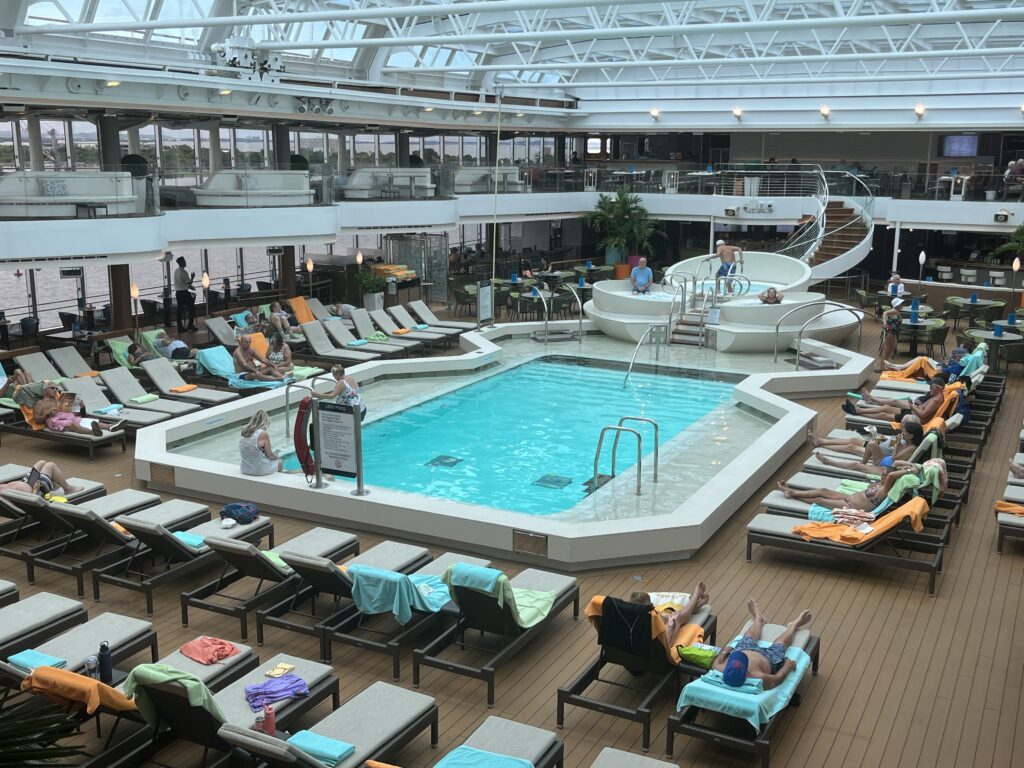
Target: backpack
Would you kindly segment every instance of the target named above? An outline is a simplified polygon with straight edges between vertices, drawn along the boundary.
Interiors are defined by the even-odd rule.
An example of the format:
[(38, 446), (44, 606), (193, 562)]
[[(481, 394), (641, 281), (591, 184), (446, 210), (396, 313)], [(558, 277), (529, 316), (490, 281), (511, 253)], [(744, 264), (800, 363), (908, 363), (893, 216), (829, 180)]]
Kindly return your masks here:
[(259, 515), (259, 510), (254, 504), (246, 502), (234, 502), (225, 505), (220, 512), (220, 517), (233, 519), (240, 524), (247, 524), (256, 520)]

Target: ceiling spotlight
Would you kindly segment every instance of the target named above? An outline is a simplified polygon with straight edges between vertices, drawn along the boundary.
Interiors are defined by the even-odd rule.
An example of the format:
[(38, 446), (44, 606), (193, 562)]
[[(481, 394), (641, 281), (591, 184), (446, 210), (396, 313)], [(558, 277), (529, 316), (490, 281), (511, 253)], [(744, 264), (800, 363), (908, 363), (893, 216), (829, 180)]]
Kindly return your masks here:
[(924, 104), (919, 103), (914, 106), (914, 113), (918, 119), (922, 119), (924, 115), (926, 110)]
[(221, 89), (218, 91), (219, 95), (224, 96), (230, 95), (233, 92), (232, 89), (228, 89), (224, 88), (226, 89)]
[(740, 107), (734, 107), (731, 111), (732, 115), (738, 121), (742, 121), (743, 111)]
[[(521, 112), (520, 112), (515, 115), (517, 118), (521, 118), (525, 116), (525, 113)], [(1022, 111), (1024, 111), (1024, 106), (1022, 106)]]
[(472, 113), (476, 116), (479, 116), (483, 114), (483, 112), (479, 110), (477, 110)]
[(1020, 108), (1020, 110), (1023, 117), (1024, 115), (1024, 104), (1022, 104)]
[(109, 80), (105, 82), (105, 87), (117, 87), (121, 85), (121, 81), (117, 80)]
[(649, 111), (650, 116), (654, 119), (657, 120), (660, 118), (661, 110), (657, 108), (651, 108)]
[(831, 113), (831, 108), (826, 105), (822, 105), (819, 110), (821, 117), (826, 120), (829, 120)]
[(425, 112), (433, 112), (435, 108), (431, 106), (430, 107), (426, 107), (422, 110)]

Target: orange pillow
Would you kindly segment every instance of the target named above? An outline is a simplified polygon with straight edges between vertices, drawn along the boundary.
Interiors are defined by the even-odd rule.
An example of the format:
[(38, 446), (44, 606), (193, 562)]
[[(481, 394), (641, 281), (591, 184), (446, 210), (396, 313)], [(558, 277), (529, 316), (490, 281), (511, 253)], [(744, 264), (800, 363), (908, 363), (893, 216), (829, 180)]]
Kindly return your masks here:
[(178, 386), (173, 387), (168, 390), (172, 393), (186, 393), (194, 390), (198, 388), (196, 384), (186, 384)]
[(90, 371), (75, 374), (74, 378), (90, 378), (99, 376), (99, 372), (94, 370)]

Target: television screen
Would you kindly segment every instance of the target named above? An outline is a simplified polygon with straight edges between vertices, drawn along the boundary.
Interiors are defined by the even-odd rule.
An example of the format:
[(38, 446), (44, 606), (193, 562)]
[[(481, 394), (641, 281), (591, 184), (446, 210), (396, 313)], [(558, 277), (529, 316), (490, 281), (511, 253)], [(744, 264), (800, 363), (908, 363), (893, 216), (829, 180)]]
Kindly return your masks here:
[(942, 138), (941, 157), (972, 157), (977, 156), (979, 137), (976, 135), (947, 135)]

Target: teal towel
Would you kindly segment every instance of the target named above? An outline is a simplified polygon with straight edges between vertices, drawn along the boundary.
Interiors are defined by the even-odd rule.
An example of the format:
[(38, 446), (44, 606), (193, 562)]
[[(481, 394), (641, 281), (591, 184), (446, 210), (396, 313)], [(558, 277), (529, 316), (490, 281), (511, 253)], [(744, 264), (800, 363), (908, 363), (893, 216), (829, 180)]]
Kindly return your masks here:
[(503, 575), (500, 570), (464, 563), (456, 563), (452, 568), (450, 582), (450, 586), (459, 586), (473, 589), (490, 594), (495, 592), (498, 579)]
[(414, 330), (421, 330), (419, 331), (427, 330), (430, 326), (426, 324), (421, 323), (413, 326)]
[(278, 388), (286, 385), (287, 381), (259, 381), (246, 379), (234, 371), (234, 365), (231, 354), (222, 345), (199, 350), (196, 358), (198, 374), (210, 373), (220, 378), (226, 379), (230, 387), (234, 389)]
[(445, 756), (436, 764), (434, 768), (534, 768), (533, 764), (524, 759), (509, 756), (477, 749), (465, 745), (461, 745)]
[(63, 659), (30, 649), (27, 649), (8, 657), (7, 662), (12, 665), (29, 673), (36, 667), (45, 666), (58, 668), (62, 668), (66, 666), (67, 662)]
[(743, 685), (738, 687), (732, 686), (727, 684), (719, 671), (715, 670), (711, 670), (701, 678), (710, 684), (725, 688), (729, 690), (743, 693), (756, 694), (764, 692), (763, 681), (759, 678), (746, 678)]
[(334, 321), (342, 319), (338, 316), (332, 315), (323, 319), (322, 322)]
[(237, 328), (242, 329), (248, 327), (246, 320), (247, 315), (251, 313), (247, 311), (241, 312), (230, 315), (231, 320), (234, 322)]
[(125, 407), (121, 404), (115, 403), (96, 410), (95, 413), (100, 414), (106, 414), (121, 410)]
[(887, 511), (894, 505), (894, 501), (887, 497), (870, 513), (876, 519)]
[(307, 730), (300, 730), (287, 739), (287, 743), (291, 744), (330, 768), (334, 768), (340, 762), (355, 752), (355, 747), (345, 742), (325, 737)]
[(356, 339), (346, 343), (346, 346), (355, 347), (365, 345), (369, 342), (365, 339)]
[(413, 611), (424, 613), (437, 613), (450, 599), (448, 589), (438, 576), (409, 575), (358, 564), (353, 564), (346, 569), (353, 583), (351, 592), (353, 601), (362, 613), (371, 615), (391, 612), (400, 624), (405, 625), (411, 620)]
[(172, 535), (184, 544), (194, 549), (200, 549), (204, 544), (204, 537), (185, 531), (175, 531)]
[(813, 521), (822, 522), (832, 522), (834, 518), (831, 510), (823, 506), (816, 504), (811, 504), (808, 511), (808, 519)]

